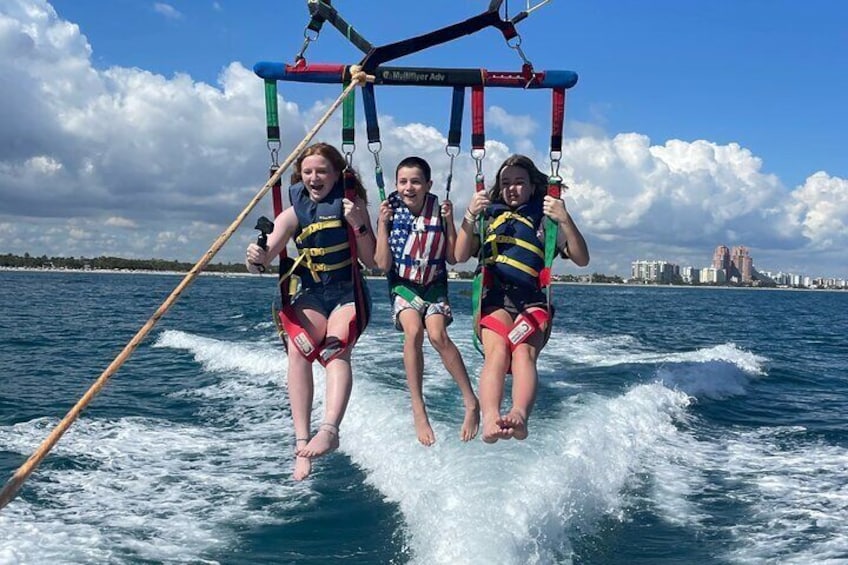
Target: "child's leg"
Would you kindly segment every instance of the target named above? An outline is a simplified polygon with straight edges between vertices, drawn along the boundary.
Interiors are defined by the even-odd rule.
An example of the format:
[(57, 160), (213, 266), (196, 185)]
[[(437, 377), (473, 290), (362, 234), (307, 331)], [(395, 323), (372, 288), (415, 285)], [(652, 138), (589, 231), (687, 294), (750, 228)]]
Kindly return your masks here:
[(413, 308), (407, 308), (399, 312), (398, 319), (404, 332), (404, 339), (403, 358), (408, 387), (410, 394), (414, 423), (418, 440), (422, 445), (429, 446), (435, 443), (436, 439), (428, 418), (423, 396), (423, 346), (424, 328), (421, 318), (421, 314)]
[[(311, 471), (311, 463), (308, 457), (301, 453), (311, 436), (310, 431), (310, 423), (314, 389), (312, 363), (300, 354), (300, 350), (289, 341), (288, 348), (288, 363), (287, 386), (296, 442), (296, 457), (294, 475), (295, 480), (302, 480), (308, 476)], [(314, 310), (309, 309), (300, 311), (298, 315), (301, 324), (314, 340), (320, 341), (323, 337), (326, 327), (326, 321), (320, 313)]]
[(511, 430), (510, 436), (520, 440), (526, 439), (528, 432), (527, 423), (535, 401), (538, 382), (536, 362), (543, 338), (541, 334), (536, 334), (515, 349), (512, 356), (512, 406), (508, 413), (501, 420), (501, 426)]
[[(484, 362), (480, 377), (478, 393), (480, 402), (483, 424), (483, 440), (489, 443), (493, 443), (499, 439), (506, 439), (510, 437), (507, 431), (501, 427), (500, 407), (503, 397), (505, 376), (510, 365), (511, 355), (510, 348), (502, 337), (487, 328), (483, 328), (481, 333), (482, 343), (484, 351)], [(491, 313), (504, 324), (511, 324), (511, 317), (505, 310), (501, 309)]]
[[(339, 445), (339, 427), (344, 416), (352, 389), (352, 374), (350, 362), (351, 346), (345, 351), (326, 365), (326, 388), (324, 417), (318, 431), (301, 453), (312, 458), (319, 457), (335, 450)], [(347, 339), (350, 322), (355, 314), (355, 308), (352, 304), (337, 308), (331, 313), (327, 322), (326, 341)]]
[(313, 397), (313, 382), (312, 363), (304, 358), (293, 344), (289, 343), (287, 387), (293, 424), (295, 432), (295, 452), (296, 456), (293, 476), (295, 480), (303, 480), (311, 473), (311, 462), (308, 457), (301, 455), (301, 451), (306, 447), (310, 438), (310, 420)]
[(460, 432), (461, 441), (468, 441), (476, 436), (479, 426), (479, 403), (473, 391), (464, 362), (458, 349), (448, 335), (446, 327), (446, 317), (442, 314), (431, 314), (424, 319), (430, 343), (439, 354), (444, 365), (458, 386), (462, 394), (465, 408), (465, 416)]

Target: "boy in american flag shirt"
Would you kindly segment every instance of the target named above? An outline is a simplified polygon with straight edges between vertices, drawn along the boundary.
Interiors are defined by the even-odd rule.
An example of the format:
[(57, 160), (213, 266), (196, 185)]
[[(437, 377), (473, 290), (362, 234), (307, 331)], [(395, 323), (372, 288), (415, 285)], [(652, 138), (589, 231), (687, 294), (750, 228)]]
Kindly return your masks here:
[(459, 436), (464, 442), (476, 437), (479, 425), (479, 404), (471, 386), (460, 352), (447, 333), (447, 327), (452, 321), (447, 289), (447, 264), (454, 264), (454, 245), (456, 238), (452, 204), (448, 199), (439, 205), (437, 197), (429, 192), (432, 186), (430, 166), (423, 158), (412, 156), (401, 161), (396, 169), (396, 189), (380, 206), (375, 255), (376, 265), (387, 273), (393, 307), (393, 317), (396, 328), (404, 332), (403, 357), (417, 438), (425, 446), (432, 445), (436, 439), (428, 417), (423, 397), (423, 340), (425, 331), (433, 347), (439, 354), (444, 365), (462, 392), (465, 414)]

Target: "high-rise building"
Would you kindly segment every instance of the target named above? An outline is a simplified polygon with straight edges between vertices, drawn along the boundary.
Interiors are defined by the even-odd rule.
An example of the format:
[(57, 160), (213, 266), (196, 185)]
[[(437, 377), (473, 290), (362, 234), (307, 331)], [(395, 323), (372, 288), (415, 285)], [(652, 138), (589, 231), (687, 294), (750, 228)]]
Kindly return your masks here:
[(631, 262), (631, 275), (633, 279), (649, 282), (668, 283), (672, 283), (680, 274), (678, 265), (664, 261), (654, 261), (639, 260)]
[(712, 266), (715, 269), (720, 269), (724, 270), (726, 276), (729, 278), (731, 271), (731, 259), (729, 247), (722, 245), (716, 247), (713, 257)]
[(700, 270), (699, 275), (699, 282), (703, 284), (721, 284), (726, 282), (726, 271), (722, 268), (709, 267)]
[(738, 273), (741, 282), (746, 283), (753, 281), (753, 261), (748, 252), (747, 248), (743, 246), (735, 246), (732, 251), (731, 258), (732, 265)]
[(700, 274), (699, 269), (691, 266), (681, 267), (680, 271), (681, 277), (684, 283), (690, 284), (699, 282), (700, 278)]

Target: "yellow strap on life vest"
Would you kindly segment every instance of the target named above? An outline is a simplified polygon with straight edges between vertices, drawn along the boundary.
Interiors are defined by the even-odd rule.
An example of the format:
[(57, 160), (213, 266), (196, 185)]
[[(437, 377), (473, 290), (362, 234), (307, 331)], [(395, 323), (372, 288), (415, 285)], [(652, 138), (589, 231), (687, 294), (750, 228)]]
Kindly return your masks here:
[(529, 242), (511, 236), (499, 235), (491, 235), (485, 239), (485, 243), (490, 243), (492, 246), (493, 254), (497, 256), (499, 252), (497, 244), (501, 243), (512, 244), (528, 250), (532, 252), (544, 260), (545, 257), (543, 249)]
[(312, 273), (314, 279), (318, 280), (316, 273), (332, 271), (340, 269), (350, 265), (353, 263), (353, 259), (349, 258), (341, 262), (332, 264), (316, 262), (312, 262), (311, 257), (307, 256), (305, 263)]
[(342, 220), (338, 219), (319, 221), (311, 224), (302, 230), (301, 234), (296, 237), (296, 243), (303, 243), (303, 240), (316, 232), (324, 229), (337, 228), (343, 226)]
[(302, 262), (310, 272), (314, 281), (317, 282), (321, 279), (318, 275), (319, 272), (326, 272), (340, 269), (352, 264), (353, 259), (349, 258), (338, 263), (330, 264), (313, 261), (312, 256), (323, 256), (325, 252), (329, 253), (349, 247), (349, 242), (326, 248), (309, 248), (303, 249), (287, 272), (281, 277), (281, 281), (291, 276), (298, 265)]
[(349, 240), (345, 242), (327, 247), (319, 247), (303, 248), (300, 253), (313, 257), (319, 257), (339, 251), (350, 248)]
[(294, 260), (290, 268), (284, 273), (279, 277), (279, 284), (281, 285), (288, 281), (289, 281), (289, 294), (293, 294), (294, 289), (296, 281), (293, 281), (294, 277), (293, 274), (298, 265), (303, 261), (305, 256), (301, 254)]
[(527, 265), (504, 255), (497, 255), (497, 256), (487, 259), (485, 264), (503, 263), (519, 270), (529, 275), (534, 278), (538, 278), (539, 271), (533, 269)]
[(513, 219), (525, 224), (528, 228), (534, 229), (534, 226), (531, 220), (520, 214), (511, 211), (507, 211), (497, 216), (497, 218), (490, 223), (488, 227), (488, 231), (492, 232), (508, 220)]

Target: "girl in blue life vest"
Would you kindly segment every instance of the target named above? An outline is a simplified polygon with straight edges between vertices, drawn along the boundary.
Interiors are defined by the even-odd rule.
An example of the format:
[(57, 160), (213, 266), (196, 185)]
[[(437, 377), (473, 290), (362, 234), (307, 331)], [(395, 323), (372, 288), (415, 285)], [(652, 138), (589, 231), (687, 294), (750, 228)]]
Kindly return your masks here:
[[(296, 441), (294, 478), (301, 481), (311, 473), (311, 460), (335, 450), (339, 445), (339, 429), (352, 390), (351, 351), (356, 339), (356, 316), (368, 316), (369, 312), (357, 312), (356, 303), (367, 302), (366, 310), (371, 310), (364, 280), (354, 275), (359, 271), (354, 263), (358, 260), (370, 267), (374, 267), (375, 239), (367, 209), (366, 193), (358, 177), (349, 179), (356, 193), (353, 198), (345, 198), (342, 176), (345, 166), (344, 157), (335, 147), (318, 142), (306, 149), (296, 160), (289, 193), (291, 205), (276, 217), (265, 249), (254, 243), (247, 247), (246, 264), (250, 272), (257, 273), (279, 255), (289, 240), (295, 239), (299, 252), (292, 275), (300, 279), (300, 288), (293, 296), (288, 309), (287, 342), (288, 363), (287, 384)], [(312, 362), (317, 359), (326, 367), (326, 394), (324, 419), (313, 437), (310, 432), (313, 392)], [(350, 257), (353, 246), (358, 257)]]
[(459, 351), (448, 335), (446, 327), (453, 321), (448, 295), (446, 264), (455, 264), (453, 252), (456, 236), (452, 204), (448, 199), (440, 204), (437, 197), (429, 192), (432, 186), (430, 166), (423, 158), (411, 156), (401, 161), (396, 168), (396, 190), (380, 205), (375, 261), (379, 268), (387, 272), (395, 327), (404, 332), (403, 361), (410, 393), (414, 423), (419, 442), (428, 447), (437, 440), (428, 418), (423, 396), (423, 342), (425, 329), (430, 342), (461, 391), (465, 408), (464, 419), (459, 433), (461, 441), (468, 441), (476, 436), (479, 424), (479, 406)]
[[(481, 340), (484, 357), (478, 392), (481, 406), (483, 440), (492, 443), (500, 439), (525, 439), (528, 434), (528, 421), (535, 399), (537, 387), (536, 360), (548, 334), (553, 312), (547, 312), (547, 301), (538, 276), (544, 266), (545, 216), (557, 223), (557, 250), (580, 267), (588, 265), (589, 255), (585, 240), (566, 209), (564, 201), (546, 194), (548, 179), (527, 156), (513, 155), (503, 162), (489, 191), (476, 192), (470, 202), (457, 237), (455, 257), (458, 262), (466, 261), (480, 250), (480, 235), (474, 232), (479, 215), (485, 213), (486, 231), (483, 241), (485, 264), (489, 281), (483, 285), (479, 327), (475, 328)], [(505, 415), (500, 412), (507, 372), (512, 372), (512, 405)], [(534, 329), (518, 343), (510, 338), (520, 327)]]

